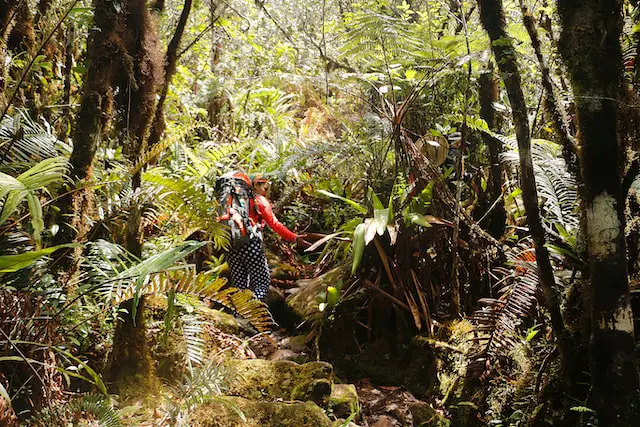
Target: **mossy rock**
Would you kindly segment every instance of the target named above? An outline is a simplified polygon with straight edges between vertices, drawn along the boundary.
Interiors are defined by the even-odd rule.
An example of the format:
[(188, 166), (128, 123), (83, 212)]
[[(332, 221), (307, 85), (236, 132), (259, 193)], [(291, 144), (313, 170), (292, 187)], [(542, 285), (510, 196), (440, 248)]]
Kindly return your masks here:
[(448, 427), (450, 426), (450, 421), (439, 414), (429, 404), (422, 402), (413, 402), (409, 404), (409, 409), (412, 415), (414, 427), (426, 426)]
[[(292, 403), (253, 401), (239, 397), (223, 397), (200, 406), (192, 413), (189, 419), (189, 425), (193, 427), (308, 427), (330, 427), (331, 423), (320, 407), (311, 402), (293, 402)], [(243, 420), (239, 413), (245, 416)]]
[(329, 271), (315, 278), (298, 280), (296, 283), (298, 289), (295, 294), (287, 299), (288, 306), (299, 316), (304, 319), (310, 319), (322, 315), (318, 307), (319, 303), (317, 299), (318, 294), (326, 290), (327, 286), (336, 284), (343, 276), (348, 275), (348, 269), (343, 266)]
[(258, 400), (274, 400), (278, 399), (306, 401), (310, 400), (323, 406), (327, 404), (331, 391), (333, 376), (333, 369), (330, 364), (323, 362), (311, 362), (300, 365), (294, 362), (282, 360), (276, 361), (257, 359), (244, 360), (234, 359), (228, 359), (224, 364), (230, 379), (230, 384), (226, 394)]
[(354, 413), (356, 417), (360, 414), (359, 398), (355, 386), (352, 384), (334, 384), (332, 390), (328, 403), (329, 409), (333, 411), (334, 415), (339, 418), (348, 418)]
[(242, 328), (237, 319), (232, 315), (219, 310), (202, 307), (198, 309), (198, 313), (210, 321), (211, 323), (222, 331), (229, 334), (240, 335)]

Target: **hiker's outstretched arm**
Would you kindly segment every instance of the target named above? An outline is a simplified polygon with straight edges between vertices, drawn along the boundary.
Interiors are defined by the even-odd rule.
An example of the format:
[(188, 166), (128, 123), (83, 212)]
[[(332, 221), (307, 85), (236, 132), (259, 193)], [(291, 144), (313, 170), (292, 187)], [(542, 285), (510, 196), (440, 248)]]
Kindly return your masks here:
[(256, 196), (256, 204), (258, 212), (262, 217), (270, 228), (284, 239), (288, 241), (295, 241), (297, 235), (291, 231), (277, 219), (275, 215), (272, 210), (270, 202), (263, 196)]

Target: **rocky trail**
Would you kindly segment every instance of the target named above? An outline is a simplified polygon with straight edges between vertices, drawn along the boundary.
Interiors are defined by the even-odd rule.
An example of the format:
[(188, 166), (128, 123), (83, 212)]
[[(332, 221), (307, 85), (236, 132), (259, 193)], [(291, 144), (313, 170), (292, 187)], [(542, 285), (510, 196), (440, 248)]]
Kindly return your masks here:
[[(260, 333), (244, 319), (235, 317), (221, 309), (200, 308), (199, 316), (205, 320), (200, 337), (204, 343), (203, 360), (209, 361), (204, 374), (223, 378), (218, 397), (201, 401), (197, 400), (198, 386), (171, 389), (169, 400), (183, 403), (180, 415), (193, 427), (272, 426), (292, 427), (353, 426), (377, 427), (432, 425), (431, 421), (440, 418), (429, 404), (421, 401), (403, 387), (393, 384), (379, 384), (365, 377), (348, 378), (345, 373), (339, 374), (330, 363), (317, 359), (318, 343), (306, 323), (317, 314), (316, 294), (340, 273), (338, 268), (315, 279), (288, 280), (295, 285), (288, 290), (272, 287), (268, 300), (275, 321), (279, 324), (270, 331)], [(158, 375), (168, 384), (184, 375), (187, 369), (177, 361), (184, 360), (185, 345), (179, 343), (159, 345), (155, 344)], [(177, 414), (155, 408), (152, 423), (136, 409), (129, 418), (123, 419), (125, 425), (164, 426)], [(151, 324), (159, 325), (166, 312), (166, 300), (159, 295), (148, 300)], [(157, 340), (159, 327), (149, 327), (150, 340)], [(296, 328), (290, 317), (303, 319), (301, 328)]]

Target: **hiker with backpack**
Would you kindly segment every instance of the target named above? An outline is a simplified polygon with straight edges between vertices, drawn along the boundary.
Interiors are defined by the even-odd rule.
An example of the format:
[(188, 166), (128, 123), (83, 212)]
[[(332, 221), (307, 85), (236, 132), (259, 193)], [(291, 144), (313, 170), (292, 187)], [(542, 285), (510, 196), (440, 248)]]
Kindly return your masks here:
[(305, 235), (299, 235), (291, 231), (284, 225), (278, 221), (266, 196), (270, 183), (263, 175), (258, 174), (251, 180), (244, 172), (234, 171), (223, 175), (216, 181), (216, 189), (223, 212), (217, 219), (229, 226), (231, 234), (231, 249), (228, 256), (232, 282), (237, 289), (251, 289), (258, 299), (262, 301), (266, 298), (270, 283), (270, 274), (262, 243), (262, 232), (265, 223), (274, 231), (287, 241), (296, 242), (303, 247), (311, 245), (304, 240)]

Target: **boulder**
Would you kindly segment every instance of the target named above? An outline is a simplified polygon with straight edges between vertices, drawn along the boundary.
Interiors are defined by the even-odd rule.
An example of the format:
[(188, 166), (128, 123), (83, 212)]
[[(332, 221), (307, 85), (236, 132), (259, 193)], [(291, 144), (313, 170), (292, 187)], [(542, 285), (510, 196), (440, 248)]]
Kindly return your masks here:
[(315, 278), (298, 280), (296, 288), (292, 290), (292, 295), (287, 300), (288, 306), (299, 316), (303, 319), (312, 319), (321, 315), (319, 308), (318, 294), (326, 291), (327, 286), (336, 284), (346, 273), (348, 278), (348, 269), (343, 266), (329, 271)]
[(336, 417), (347, 419), (354, 413), (356, 417), (360, 414), (360, 409), (358, 395), (355, 386), (351, 384), (334, 384), (332, 390), (329, 400), (328, 406), (333, 412)]
[(331, 365), (325, 362), (311, 362), (300, 365), (294, 362), (282, 360), (277, 361), (257, 359), (242, 360), (238, 359), (228, 359), (224, 364), (230, 383), (226, 394), (257, 400), (275, 400), (280, 399), (305, 401), (309, 400), (326, 407), (331, 390), (333, 378), (333, 369)]

